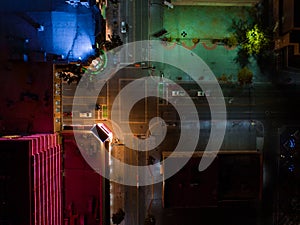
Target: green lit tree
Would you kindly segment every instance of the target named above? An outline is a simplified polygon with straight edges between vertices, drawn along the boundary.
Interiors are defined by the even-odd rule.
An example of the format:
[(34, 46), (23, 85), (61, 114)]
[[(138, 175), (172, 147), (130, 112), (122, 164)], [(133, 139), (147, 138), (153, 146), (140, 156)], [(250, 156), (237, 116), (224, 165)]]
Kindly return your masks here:
[(259, 54), (268, 47), (269, 47), (271, 42), (270, 37), (272, 34), (272, 28), (268, 28), (262, 19), (263, 13), (263, 7), (262, 3), (257, 3), (254, 7), (250, 7), (247, 11), (248, 15), (247, 19), (232, 20), (231, 33), (232, 31), (241, 47), (249, 56), (254, 54), (254, 56)]
[(233, 20), (232, 25), (230, 30), (235, 37), (239, 46), (237, 57), (235, 58), (235, 62), (239, 64), (242, 68), (246, 66), (250, 63), (249, 58), (253, 56), (256, 60), (261, 71), (272, 68), (273, 59), (274, 57), (273, 44), (270, 37), (272, 36), (272, 28), (266, 26), (261, 18), (262, 14), (262, 10), (261, 3), (249, 10), (249, 16), (247, 19)]
[(246, 39), (241, 45), (241, 46), (249, 55), (253, 55), (253, 54), (257, 55), (261, 53), (269, 44), (270, 43), (270, 39), (268, 38), (267, 37), (263, 30), (259, 28), (257, 24), (255, 24), (253, 28), (247, 30), (246, 33)]

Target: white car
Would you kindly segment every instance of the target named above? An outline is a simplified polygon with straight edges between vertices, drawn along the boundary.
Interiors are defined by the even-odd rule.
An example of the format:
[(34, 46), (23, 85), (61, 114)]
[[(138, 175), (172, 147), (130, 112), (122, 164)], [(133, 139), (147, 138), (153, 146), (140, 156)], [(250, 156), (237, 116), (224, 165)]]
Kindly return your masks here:
[(126, 32), (127, 34), (127, 25), (125, 21), (122, 21), (121, 24), (121, 28), (120, 29), (121, 33), (125, 34)]

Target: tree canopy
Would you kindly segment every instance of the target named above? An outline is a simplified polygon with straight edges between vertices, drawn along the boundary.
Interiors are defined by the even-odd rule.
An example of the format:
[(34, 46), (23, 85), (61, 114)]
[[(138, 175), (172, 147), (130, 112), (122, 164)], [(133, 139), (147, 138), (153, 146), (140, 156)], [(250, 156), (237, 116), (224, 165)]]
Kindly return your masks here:
[(246, 39), (241, 45), (241, 47), (245, 50), (246, 50), (249, 55), (256, 54), (256, 55), (260, 54), (263, 49), (268, 45), (270, 41), (267, 37), (263, 30), (259, 28), (257, 24), (255, 24), (253, 28), (248, 29), (246, 32)]

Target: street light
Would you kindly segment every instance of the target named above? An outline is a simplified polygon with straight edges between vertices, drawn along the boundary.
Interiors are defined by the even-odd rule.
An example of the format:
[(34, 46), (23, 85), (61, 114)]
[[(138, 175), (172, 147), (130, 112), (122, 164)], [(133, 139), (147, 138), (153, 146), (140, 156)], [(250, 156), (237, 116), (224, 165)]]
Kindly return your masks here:
[(163, 3), (165, 5), (169, 8), (173, 9), (174, 7), (173, 3), (172, 5), (171, 2), (169, 2), (165, 0)]
[(151, 2), (150, 1), (150, 5), (156, 5), (154, 4), (158, 5), (163, 6), (165, 5), (161, 3)]
[(112, 132), (102, 123), (97, 123), (99, 124), (95, 124), (91, 129), (92, 132), (94, 136), (102, 142), (104, 142), (108, 139), (112, 140)]
[(156, 4), (162, 6), (167, 6), (169, 8), (173, 9), (174, 7), (174, 6), (171, 2), (164, 0), (166, 1), (164, 1), (161, 3), (150, 2), (150, 5), (152, 5)]

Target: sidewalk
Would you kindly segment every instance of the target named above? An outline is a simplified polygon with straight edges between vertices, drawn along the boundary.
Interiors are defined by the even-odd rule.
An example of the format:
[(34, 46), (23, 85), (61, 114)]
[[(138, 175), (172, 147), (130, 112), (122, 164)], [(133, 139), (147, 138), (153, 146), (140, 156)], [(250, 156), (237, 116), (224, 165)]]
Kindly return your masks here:
[(107, 1), (106, 12), (106, 36), (106, 40), (108, 40), (108, 35), (117, 34), (119, 34), (120, 15), (120, 3), (113, 3), (109, 0)]
[[(189, 49), (203, 60), (211, 70), (217, 78), (223, 75), (229, 76), (233, 75), (233, 80), (237, 80), (237, 75), (241, 67), (234, 61), (238, 54), (239, 47), (228, 48), (227, 46), (216, 44), (212, 44), (212, 39), (221, 39), (229, 35), (228, 32), (232, 24), (232, 20), (237, 19), (245, 19), (248, 15), (247, 11), (250, 7), (241, 7), (235, 6), (231, 7), (213, 6), (187, 6), (175, 5), (173, 9), (170, 9), (154, 3), (151, 7), (150, 22), (150, 34), (157, 32), (164, 28), (168, 32), (160, 37), (160, 38), (164, 37), (169, 38), (168, 45), (179, 45)], [(268, 78), (266, 74), (262, 74), (254, 58), (250, 57), (249, 69), (254, 73), (253, 82), (267, 82)], [(175, 68), (165, 65), (164, 70), (165, 77), (176, 81), (179, 76), (182, 80), (190, 80), (191, 78), (185, 74), (178, 74)], [(193, 39), (199, 39), (199, 43), (194, 44)], [(202, 76), (199, 73), (199, 78)], [(154, 39), (160, 39), (152, 37)]]

